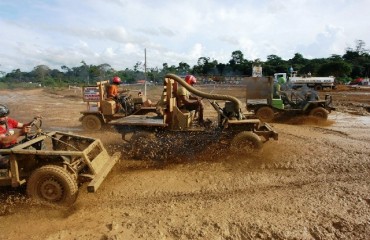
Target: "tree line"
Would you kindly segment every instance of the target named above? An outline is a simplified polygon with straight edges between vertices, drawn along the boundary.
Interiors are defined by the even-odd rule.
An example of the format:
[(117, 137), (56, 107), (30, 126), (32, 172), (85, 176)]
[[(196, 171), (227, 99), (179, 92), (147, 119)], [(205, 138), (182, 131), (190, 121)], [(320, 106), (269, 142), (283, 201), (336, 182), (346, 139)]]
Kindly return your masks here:
[(9, 88), (17, 86), (49, 86), (53, 87), (71, 85), (86, 85), (95, 84), (96, 81), (110, 79), (114, 76), (119, 76), (126, 83), (134, 83), (138, 80), (145, 79), (154, 83), (161, 83), (164, 76), (168, 73), (174, 73), (182, 76), (190, 73), (199, 76), (250, 76), (252, 73), (252, 66), (257, 65), (262, 66), (264, 76), (273, 76), (274, 73), (281, 72), (289, 72), (290, 67), (299, 73), (304, 74), (310, 72), (312, 76), (334, 76), (337, 82), (346, 83), (360, 77), (369, 77), (370, 73), (370, 56), (369, 51), (365, 47), (365, 42), (361, 40), (357, 40), (354, 48), (348, 47), (343, 55), (332, 55), (327, 58), (320, 58), (308, 59), (299, 53), (295, 53), (292, 59), (285, 60), (276, 55), (268, 55), (266, 62), (259, 59), (251, 60), (244, 58), (244, 54), (240, 50), (232, 51), (231, 58), (227, 63), (221, 63), (208, 57), (200, 57), (197, 62), (193, 67), (184, 62), (180, 62), (178, 66), (165, 64), (164, 62), (162, 68), (155, 67), (155, 68), (144, 69), (144, 64), (141, 62), (137, 62), (132, 69), (127, 68), (123, 70), (115, 70), (107, 63), (96, 65), (87, 64), (83, 59), (81, 65), (76, 67), (61, 66), (60, 69), (52, 69), (45, 65), (39, 65), (29, 72), (24, 72), (19, 69), (15, 69), (9, 73), (0, 72), (1, 76), (0, 81), (0, 88)]

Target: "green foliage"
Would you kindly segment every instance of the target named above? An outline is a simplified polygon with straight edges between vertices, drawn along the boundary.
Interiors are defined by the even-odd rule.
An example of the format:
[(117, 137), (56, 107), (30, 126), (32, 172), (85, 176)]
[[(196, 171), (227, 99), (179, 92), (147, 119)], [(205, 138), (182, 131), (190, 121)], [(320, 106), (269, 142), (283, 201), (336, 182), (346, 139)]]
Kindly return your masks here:
[(267, 56), (267, 61), (262, 65), (264, 73), (264, 75), (271, 76), (275, 73), (289, 72), (288, 71), (288, 69), (290, 66), (289, 62), (284, 60), (280, 57), (276, 55), (271, 55)]
[(350, 77), (347, 76), (343, 77), (339, 77), (335, 79), (336, 81), (343, 84), (350, 83), (353, 79)]
[(350, 74), (352, 69), (351, 68), (350, 64), (347, 63), (343, 60), (338, 58), (334, 58), (328, 62), (321, 65), (318, 71), (318, 74), (324, 76), (344, 77), (349, 75)]

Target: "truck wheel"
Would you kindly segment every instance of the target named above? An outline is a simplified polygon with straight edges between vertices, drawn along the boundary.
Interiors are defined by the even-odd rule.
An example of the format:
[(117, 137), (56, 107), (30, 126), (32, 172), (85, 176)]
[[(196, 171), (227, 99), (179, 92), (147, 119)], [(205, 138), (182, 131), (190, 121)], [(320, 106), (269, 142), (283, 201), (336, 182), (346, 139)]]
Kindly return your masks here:
[(78, 193), (78, 188), (76, 180), (73, 177), (67, 170), (59, 166), (49, 165), (45, 165), (35, 170), (31, 175), (28, 181), (27, 186), (27, 194), (31, 197), (37, 200), (42, 202), (55, 204), (59, 205), (66, 206), (72, 205), (75, 201), (77, 197)]
[(153, 133), (145, 132), (138, 132), (140, 133), (135, 133), (132, 137), (130, 141), (131, 145), (131, 149), (134, 156), (134, 158), (141, 159), (151, 159), (155, 157), (155, 141), (156, 137)]
[(271, 107), (265, 106), (264, 106), (260, 108), (256, 111), (256, 116), (263, 122), (272, 122), (274, 118), (274, 111)]
[(82, 120), (82, 125), (85, 130), (90, 131), (96, 131), (100, 130), (102, 126), (102, 122), (100, 118), (98, 116), (94, 115), (85, 115)]
[(324, 88), (320, 85), (315, 85), (314, 89), (317, 91), (320, 91)]
[(245, 131), (238, 133), (232, 140), (230, 145), (230, 149), (232, 153), (237, 154), (248, 154), (253, 152), (262, 148), (262, 142), (259, 136), (252, 132)]
[(309, 114), (311, 116), (324, 119), (327, 120), (329, 113), (327, 110), (322, 107), (317, 107), (313, 109), (312, 109)]

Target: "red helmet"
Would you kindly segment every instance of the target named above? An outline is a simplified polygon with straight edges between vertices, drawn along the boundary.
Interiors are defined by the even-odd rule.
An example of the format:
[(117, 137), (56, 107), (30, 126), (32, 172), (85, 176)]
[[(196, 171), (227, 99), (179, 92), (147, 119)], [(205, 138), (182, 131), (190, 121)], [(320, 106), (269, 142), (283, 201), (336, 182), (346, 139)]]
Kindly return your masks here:
[(113, 78), (113, 83), (120, 84), (121, 82), (121, 81), (120, 77), (116, 76), (114, 77)]
[(196, 79), (193, 75), (188, 75), (185, 77), (185, 81), (190, 85), (192, 85), (196, 84), (197, 80)]

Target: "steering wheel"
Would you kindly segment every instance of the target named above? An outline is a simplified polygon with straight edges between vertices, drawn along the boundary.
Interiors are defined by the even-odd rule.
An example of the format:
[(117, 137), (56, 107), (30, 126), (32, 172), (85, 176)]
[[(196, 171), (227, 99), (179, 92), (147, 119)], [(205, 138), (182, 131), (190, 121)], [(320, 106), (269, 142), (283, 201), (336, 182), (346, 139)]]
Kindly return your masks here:
[(42, 122), (41, 118), (37, 117), (29, 124), (30, 130), (29, 132), (25, 134), (25, 139), (30, 140), (35, 138), (40, 135), (41, 131), (42, 133), (41, 125), (42, 127)]

